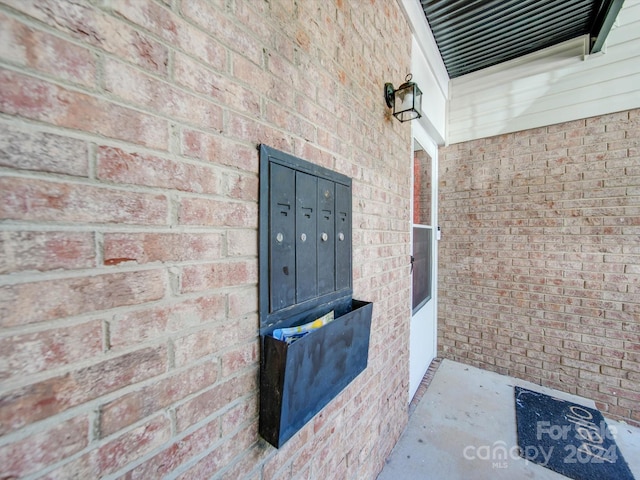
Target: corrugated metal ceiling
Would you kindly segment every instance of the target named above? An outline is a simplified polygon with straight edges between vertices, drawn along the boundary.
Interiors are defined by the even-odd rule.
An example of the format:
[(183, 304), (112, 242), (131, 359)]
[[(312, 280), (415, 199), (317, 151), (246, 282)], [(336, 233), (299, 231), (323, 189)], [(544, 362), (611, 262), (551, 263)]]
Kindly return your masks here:
[(420, 0), (423, 9), (449, 74), (453, 78), (500, 63), (587, 34), (591, 35), (593, 44), (600, 31), (604, 31), (605, 37), (622, 4), (621, 0)]

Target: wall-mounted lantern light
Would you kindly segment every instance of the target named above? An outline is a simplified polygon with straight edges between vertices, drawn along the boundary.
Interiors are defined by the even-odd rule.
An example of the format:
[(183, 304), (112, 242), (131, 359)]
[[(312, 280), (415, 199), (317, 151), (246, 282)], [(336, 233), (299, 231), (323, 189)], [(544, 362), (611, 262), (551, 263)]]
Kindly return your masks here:
[(411, 82), (412, 74), (409, 73), (406, 77), (405, 82), (396, 91), (391, 83), (385, 83), (384, 93), (386, 102), (389, 108), (393, 108), (393, 114), (399, 121), (403, 122), (422, 117), (422, 108), (421, 104), (422, 98), (422, 92), (415, 82)]

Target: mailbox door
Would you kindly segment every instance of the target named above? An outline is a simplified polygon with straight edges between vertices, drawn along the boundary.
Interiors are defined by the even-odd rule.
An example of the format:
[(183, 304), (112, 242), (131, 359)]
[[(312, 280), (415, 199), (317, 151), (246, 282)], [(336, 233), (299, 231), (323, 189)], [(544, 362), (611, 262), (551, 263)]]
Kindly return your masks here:
[(317, 296), (317, 276), (316, 272), (317, 260), (317, 193), (318, 178), (307, 173), (296, 172), (296, 302), (299, 303)]
[(278, 188), (270, 189), (269, 262), (270, 311), (274, 312), (295, 303), (295, 281), (296, 275), (295, 252), (295, 171), (289, 168), (276, 164), (271, 164), (270, 173), (271, 179)]
[(348, 186), (341, 184), (336, 184), (335, 197), (335, 229), (336, 239), (335, 243), (336, 261), (336, 290), (339, 290), (351, 287), (351, 230), (352, 226), (351, 211), (351, 191)]
[(335, 222), (334, 218), (335, 214), (335, 183), (331, 181), (323, 179), (318, 179), (318, 187), (317, 191), (318, 205), (318, 233), (317, 237), (318, 265), (317, 273), (318, 281), (318, 293), (321, 295), (335, 291)]

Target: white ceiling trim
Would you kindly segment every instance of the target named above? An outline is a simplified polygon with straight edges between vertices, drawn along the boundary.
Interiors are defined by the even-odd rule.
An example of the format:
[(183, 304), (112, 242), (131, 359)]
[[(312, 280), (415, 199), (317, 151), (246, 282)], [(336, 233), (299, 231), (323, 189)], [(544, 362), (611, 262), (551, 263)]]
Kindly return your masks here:
[(424, 15), (424, 12), (418, 0), (397, 0), (405, 17), (409, 24), (415, 39), (428, 63), (428, 67), (435, 78), (443, 96), (448, 99), (449, 79), (448, 74), (433, 35)]

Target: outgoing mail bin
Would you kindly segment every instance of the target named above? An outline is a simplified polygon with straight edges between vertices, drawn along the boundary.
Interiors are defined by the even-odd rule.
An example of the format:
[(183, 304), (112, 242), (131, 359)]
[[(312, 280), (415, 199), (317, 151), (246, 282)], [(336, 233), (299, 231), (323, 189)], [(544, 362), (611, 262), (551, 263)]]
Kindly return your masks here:
[(372, 303), (353, 300), (349, 310), (327, 325), (312, 332), (289, 345), (268, 335), (263, 337), (263, 345), (260, 386), (261, 391), (260, 414), (260, 434), (273, 445), (279, 447), (293, 435), (352, 381), (367, 365), (372, 308)]

